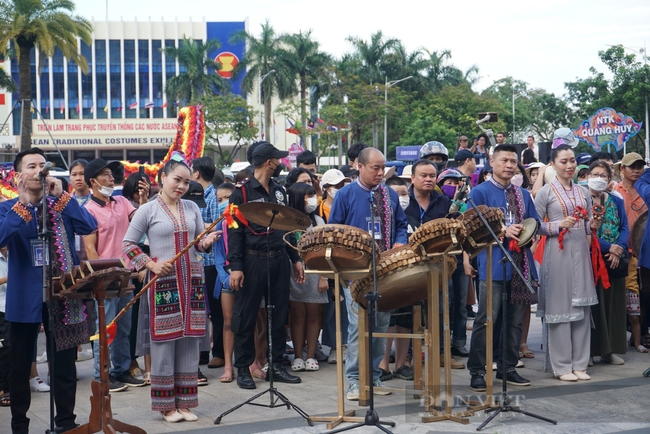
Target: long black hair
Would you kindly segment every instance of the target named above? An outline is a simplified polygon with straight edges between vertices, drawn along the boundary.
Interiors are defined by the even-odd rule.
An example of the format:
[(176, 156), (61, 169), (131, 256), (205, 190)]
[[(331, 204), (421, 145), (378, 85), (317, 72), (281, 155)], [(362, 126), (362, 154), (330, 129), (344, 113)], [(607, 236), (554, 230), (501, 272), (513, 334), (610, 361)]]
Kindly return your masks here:
[(307, 174), (311, 178), (313, 184), (313, 175), (310, 171), (305, 168), (294, 168), (286, 175), (285, 182), (285, 188), (289, 188), (296, 183), (301, 174)]
[(521, 186), (523, 189), (527, 189), (532, 186), (529, 177), (527, 176), (525, 167), (523, 166), (521, 162), (518, 162), (517, 165), (523, 177), (523, 181)]
[(142, 180), (150, 184), (149, 178), (148, 176), (142, 177), (139, 172), (134, 172), (128, 176), (124, 184), (122, 193), (124, 197), (125, 197), (129, 200), (133, 200), (133, 196), (138, 190), (139, 181)]
[(289, 206), (303, 213), (308, 215), (313, 225), (316, 226), (316, 222), (315, 217), (316, 210), (311, 213), (307, 213), (305, 210), (305, 196), (309, 196), (317, 194), (313, 186), (305, 183), (295, 183), (289, 187), (288, 191), (288, 202)]
[(568, 145), (567, 144), (563, 144), (551, 150), (550, 156), (551, 160), (551, 161), (555, 161), (558, 156), (560, 152), (568, 150), (574, 152), (572, 148)]

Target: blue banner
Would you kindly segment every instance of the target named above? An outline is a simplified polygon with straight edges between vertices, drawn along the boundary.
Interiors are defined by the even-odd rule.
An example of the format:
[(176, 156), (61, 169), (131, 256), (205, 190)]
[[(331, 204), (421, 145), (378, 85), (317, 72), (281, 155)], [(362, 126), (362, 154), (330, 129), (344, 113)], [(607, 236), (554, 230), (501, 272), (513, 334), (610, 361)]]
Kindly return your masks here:
[[(246, 97), (241, 88), (241, 84), (243, 77), (243, 73), (237, 80), (232, 81), (232, 69), (242, 60), (245, 53), (245, 42), (242, 41), (235, 44), (231, 44), (230, 40), (235, 33), (245, 30), (245, 22), (206, 22), (207, 39), (216, 39), (221, 43), (221, 48), (209, 54), (211, 57), (222, 64), (222, 68), (218, 73), (232, 82), (232, 93)], [(217, 73), (215, 70), (210, 72)]]
[(422, 146), (403, 146), (399, 147), (396, 147), (396, 159), (402, 161), (415, 161), (419, 159), (419, 152)]

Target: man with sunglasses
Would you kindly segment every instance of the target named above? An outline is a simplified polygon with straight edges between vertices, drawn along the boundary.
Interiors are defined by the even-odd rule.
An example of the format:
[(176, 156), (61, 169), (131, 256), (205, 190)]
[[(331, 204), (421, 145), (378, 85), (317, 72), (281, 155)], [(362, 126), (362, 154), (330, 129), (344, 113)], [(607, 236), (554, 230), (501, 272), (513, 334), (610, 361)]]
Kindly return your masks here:
[[(614, 188), (623, 198), (626, 213), (628, 220), (628, 228), (632, 228), (641, 214), (648, 209), (646, 204), (635, 188), (635, 184), (644, 172), (647, 164), (639, 153), (627, 153), (621, 161), (620, 166), (621, 182), (617, 183)], [(647, 305), (649, 297), (645, 298), (641, 304), (639, 289), (638, 276), (638, 259), (630, 249), (630, 257), (628, 273), (626, 280), (627, 313), (631, 328), (633, 346), (637, 352), (648, 352), (647, 348), (641, 344), (640, 319), (642, 310), (641, 305)]]

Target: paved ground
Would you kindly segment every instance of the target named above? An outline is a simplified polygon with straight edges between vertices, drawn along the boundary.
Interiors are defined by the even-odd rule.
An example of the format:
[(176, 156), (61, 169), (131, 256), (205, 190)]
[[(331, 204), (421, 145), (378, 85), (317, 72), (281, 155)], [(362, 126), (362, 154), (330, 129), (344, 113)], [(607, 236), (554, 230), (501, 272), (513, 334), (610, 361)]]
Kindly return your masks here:
[[(626, 365), (615, 366), (598, 363), (588, 370), (593, 379), (587, 382), (563, 383), (543, 372), (543, 354), (540, 349), (541, 339), (541, 327), (538, 319), (533, 319), (528, 345), (535, 352), (536, 358), (526, 360), (526, 367), (518, 371), (532, 381), (532, 386), (524, 388), (510, 387), (510, 395), (520, 402), (522, 409), (558, 420), (557, 427), (516, 413), (501, 414), (487, 426), (484, 433), (611, 433), (615, 432), (638, 433), (650, 433), (650, 420), (648, 402), (650, 395), (650, 379), (641, 375), (650, 365), (650, 354), (629, 353), (623, 356)], [(243, 433), (266, 432), (291, 433), (314, 433), (326, 431), (325, 423), (310, 427), (294, 412), (283, 407), (270, 409), (248, 405), (225, 417), (219, 426), (213, 425), (213, 420), (228, 408), (249, 398), (254, 393), (239, 389), (235, 383), (222, 384), (217, 380), (223, 370), (203, 367), (203, 371), (210, 379), (210, 385), (200, 388), (200, 407), (194, 411), (200, 416), (198, 422), (170, 424), (163, 421), (159, 414), (150, 411), (149, 388), (134, 388), (112, 395), (112, 404), (115, 417), (122, 421), (140, 426), (149, 433), (183, 432), (202, 433)], [(432, 431), (448, 433), (473, 432), (486, 417), (482, 411), (471, 417), (468, 426), (450, 422), (420, 423), (423, 410), (418, 401), (404, 394), (376, 398), (377, 410), (381, 417), (396, 422), (394, 433), (420, 434)], [(278, 384), (278, 389), (311, 416), (336, 413), (336, 366), (322, 363), (320, 372), (302, 373), (303, 382), (299, 385)], [(90, 408), (88, 399), (92, 374), (92, 361), (78, 362), (79, 383), (76, 406), (79, 424), (87, 421)], [(32, 433), (41, 433), (48, 428), (49, 402), (47, 393), (33, 393), (30, 413)], [(469, 394), (469, 376), (467, 370), (453, 370), (454, 394), (462, 397)], [(10, 433), (10, 413), (8, 408), (0, 408), (0, 434)], [(353, 403), (346, 402), (346, 409), (356, 409), (358, 417), (365, 414), (365, 409)], [(363, 428), (352, 432), (360, 433), (379, 432), (376, 428)], [(407, 382), (400, 380), (391, 380), (389, 386), (405, 386)], [(42, 364), (37, 366), (42, 377), (47, 378), (46, 365)], [(258, 392), (268, 384), (258, 380)], [(501, 382), (495, 382), (495, 391), (500, 390)], [(267, 397), (257, 402), (267, 403)], [(38, 343), (42, 353), (43, 342)]]

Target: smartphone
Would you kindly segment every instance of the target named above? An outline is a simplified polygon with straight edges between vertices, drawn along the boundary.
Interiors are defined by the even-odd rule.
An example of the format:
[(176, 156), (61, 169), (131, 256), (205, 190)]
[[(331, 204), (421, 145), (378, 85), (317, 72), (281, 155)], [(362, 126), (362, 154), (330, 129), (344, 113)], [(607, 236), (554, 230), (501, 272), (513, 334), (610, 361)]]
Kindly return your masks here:
[(139, 168), (139, 174), (141, 178), (145, 178), (146, 177), (145, 173), (145, 170), (143, 165), (142, 164)]

